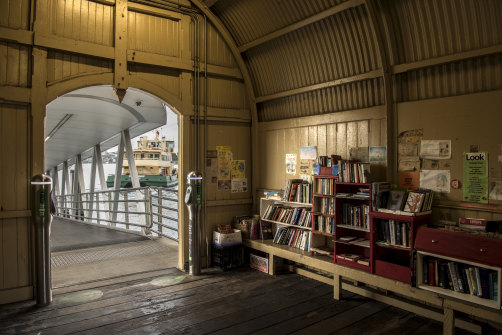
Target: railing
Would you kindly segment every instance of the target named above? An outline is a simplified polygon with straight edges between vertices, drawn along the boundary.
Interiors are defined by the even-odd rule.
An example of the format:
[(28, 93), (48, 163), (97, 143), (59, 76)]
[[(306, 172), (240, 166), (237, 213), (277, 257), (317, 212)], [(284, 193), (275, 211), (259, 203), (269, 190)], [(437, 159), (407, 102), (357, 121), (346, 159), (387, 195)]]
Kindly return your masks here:
[(141, 187), (115, 190), (99, 191), (84, 193), (56, 196), (56, 211), (55, 216), (100, 225), (104, 225), (108, 227), (140, 232), (146, 235), (161, 236), (178, 241), (178, 190), (174, 188), (152, 187)]

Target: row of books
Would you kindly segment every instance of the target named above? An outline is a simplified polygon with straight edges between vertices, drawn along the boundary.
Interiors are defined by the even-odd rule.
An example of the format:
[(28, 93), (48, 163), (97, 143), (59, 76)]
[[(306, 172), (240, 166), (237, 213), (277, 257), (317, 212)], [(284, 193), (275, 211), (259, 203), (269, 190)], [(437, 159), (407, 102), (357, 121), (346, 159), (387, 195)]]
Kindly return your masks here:
[(315, 211), (328, 215), (334, 215), (335, 213), (335, 199), (333, 198), (317, 198), (316, 201), (315, 205), (316, 207)]
[(304, 207), (288, 207), (281, 204), (273, 204), (268, 206), (262, 218), (268, 220), (301, 226), (306, 227), (311, 227), (311, 209)]
[(379, 208), (387, 208), (387, 202), (391, 188), (391, 184), (388, 182), (373, 182), (371, 185), (371, 192), (372, 210), (377, 212)]
[(382, 192), (382, 197), (388, 197), (383, 201), (387, 203), (386, 204), (385, 208), (391, 210), (398, 211), (402, 211), (412, 213), (426, 212), (431, 210), (432, 206), (433, 194), (431, 190), (427, 189), (419, 189), (415, 191), (408, 191), (404, 189), (393, 189), (386, 194)]
[(498, 294), (498, 279), (496, 271), (469, 265), (457, 262), (448, 261), (432, 257), (424, 257), (423, 274), (423, 282), (428, 285), (432, 286), (436, 286), (452, 290), (456, 292), (477, 296), (486, 299), (497, 300)]
[(347, 261), (361, 264), (367, 266), (369, 266), (370, 262), (369, 259), (363, 256), (355, 254), (345, 253), (340, 253), (342, 254), (337, 254), (336, 257), (337, 259)]
[(312, 203), (312, 184), (309, 183), (301, 179), (288, 179), (286, 183), (285, 190), (283, 196), (283, 200), (293, 202), (308, 203)]
[(334, 234), (335, 220), (335, 218), (331, 217), (318, 216), (314, 216), (314, 230), (320, 232), (330, 234)]
[(341, 224), (346, 225), (352, 226), (364, 229), (369, 231), (369, 205), (364, 204), (358, 205), (347, 203), (343, 203), (342, 206), (341, 220)]
[(342, 182), (361, 183), (365, 183), (369, 182), (369, 174), (370, 164), (366, 163), (346, 161), (341, 160), (338, 162), (339, 170), (339, 181)]
[(377, 233), (378, 242), (383, 243), (405, 247), (410, 247), (410, 222), (401, 222), (394, 220), (378, 220)]
[(308, 231), (292, 228), (284, 227), (280, 227), (277, 231), (275, 236), (273, 242), (274, 243), (282, 245), (287, 245), (307, 251), (309, 250), (310, 243), (311, 233)]
[(317, 178), (319, 179), (315, 179), (315, 190), (317, 194), (328, 195), (334, 195), (335, 183), (335, 179), (325, 178)]

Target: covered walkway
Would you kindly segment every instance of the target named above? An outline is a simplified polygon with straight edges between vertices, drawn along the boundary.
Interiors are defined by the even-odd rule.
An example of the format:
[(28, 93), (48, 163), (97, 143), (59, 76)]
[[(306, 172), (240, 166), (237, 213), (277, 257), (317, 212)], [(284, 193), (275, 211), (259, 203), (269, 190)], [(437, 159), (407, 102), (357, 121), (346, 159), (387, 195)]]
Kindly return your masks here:
[(88, 224), (81, 222), (59, 218), (55, 218), (52, 225), (51, 234), (52, 266), (52, 288), (64, 287), (139, 273), (177, 267), (178, 247), (177, 242), (164, 238), (149, 237)]

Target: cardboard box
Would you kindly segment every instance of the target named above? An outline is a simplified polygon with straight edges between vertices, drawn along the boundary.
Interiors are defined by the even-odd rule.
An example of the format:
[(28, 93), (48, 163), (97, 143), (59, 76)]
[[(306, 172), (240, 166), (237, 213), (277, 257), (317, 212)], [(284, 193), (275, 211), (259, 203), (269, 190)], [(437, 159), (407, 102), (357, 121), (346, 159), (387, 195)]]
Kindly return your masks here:
[(233, 229), (233, 233), (227, 234), (220, 233), (216, 231), (213, 231), (213, 243), (214, 243), (219, 246), (226, 246), (242, 244), (242, 240), (241, 231), (236, 229)]
[(262, 257), (252, 254), (250, 254), (250, 267), (254, 269), (258, 270), (265, 273), (268, 273), (268, 258)]

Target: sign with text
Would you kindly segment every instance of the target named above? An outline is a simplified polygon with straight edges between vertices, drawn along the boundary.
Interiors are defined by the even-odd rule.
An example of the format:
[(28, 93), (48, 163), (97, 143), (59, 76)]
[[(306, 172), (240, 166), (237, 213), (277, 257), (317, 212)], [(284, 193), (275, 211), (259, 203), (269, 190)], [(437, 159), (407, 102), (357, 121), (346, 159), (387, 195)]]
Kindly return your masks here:
[(472, 152), (463, 154), (463, 179), (464, 184), (463, 193), (463, 201), (482, 203), (488, 203), (488, 154), (485, 150), (481, 152)]

